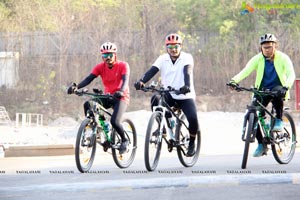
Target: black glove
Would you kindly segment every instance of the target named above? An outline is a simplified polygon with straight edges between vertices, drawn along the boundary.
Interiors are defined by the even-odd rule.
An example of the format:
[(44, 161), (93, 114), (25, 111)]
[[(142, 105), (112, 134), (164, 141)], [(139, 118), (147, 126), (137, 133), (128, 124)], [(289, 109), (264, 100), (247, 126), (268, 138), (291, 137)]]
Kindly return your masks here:
[(70, 85), (69, 88), (67, 90), (67, 94), (72, 94), (77, 90), (77, 86), (76, 83), (72, 83), (71, 87)]
[(279, 90), (278, 91), (277, 96), (281, 98), (284, 98), (288, 89), (287, 87), (283, 87)]
[(136, 90), (138, 90), (142, 89), (145, 85), (142, 81), (138, 81), (134, 83), (134, 88), (135, 86)]
[(239, 84), (237, 83), (233, 80), (231, 80), (227, 85), (229, 86), (231, 90), (235, 90), (239, 92), (240, 91), (241, 91), (239, 88)]
[(180, 93), (185, 94), (190, 92), (190, 88), (189, 87), (185, 85), (186, 86), (184, 86), (179, 89)]
[(117, 99), (121, 99), (123, 97), (124, 93), (123, 91), (119, 91), (115, 92), (113, 96)]

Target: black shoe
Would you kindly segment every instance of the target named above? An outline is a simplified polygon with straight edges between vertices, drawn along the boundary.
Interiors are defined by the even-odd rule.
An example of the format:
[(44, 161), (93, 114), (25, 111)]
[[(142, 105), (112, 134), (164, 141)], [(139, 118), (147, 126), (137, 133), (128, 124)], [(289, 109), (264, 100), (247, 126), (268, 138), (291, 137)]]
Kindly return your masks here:
[(121, 144), (119, 148), (119, 153), (121, 154), (125, 153), (125, 152), (127, 149), (128, 143), (129, 143), (127, 139), (125, 139)]
[(188, 150), (186, 154), (187, 157), (191, 157), (195, 155), (195, 144), (193, 143), (194, 144), (189, 144)]

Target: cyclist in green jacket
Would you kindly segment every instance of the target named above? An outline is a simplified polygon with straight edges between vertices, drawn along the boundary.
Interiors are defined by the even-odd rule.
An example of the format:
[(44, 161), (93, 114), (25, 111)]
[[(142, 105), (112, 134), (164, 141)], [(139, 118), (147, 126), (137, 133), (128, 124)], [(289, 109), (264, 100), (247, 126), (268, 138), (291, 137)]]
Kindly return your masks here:
[[(293, 65), (291, 60), (287, 55), (280, 51), (276, 50), (277, 45), (277, 41), (276, 37), (272, 34), (265, 34), (260, 37), (261, 52), (250, 59), (243, 70), (231, 79), (230, 83), (237, 84), (242, 80), (247, 77), (256, 69), (256, 76), (255, 87), (261, 89), (266, 89), (270, 90), (277, 91), (277, 97), (273, 98), (267, 96), (262, 98), (262, 102), (264, 106), (267, 106), (271, 100), (274, 107), (276, 111), (276, 117), (275, 124), (273, 130), (280, 131), (283, 127), (282, 119), (283, 107), (283, 101), (290, 98), (289, 90), (293, 85), (295, 78), (295, 74)], [(252, 156), (257, 157), (264, 155), (267, 151), (267, 147), (262, 144), (262, 135), (258, 127), (256, 137), (258, 141), (258, 147)], [(262, 112), (261, 115), (265, 115)]]

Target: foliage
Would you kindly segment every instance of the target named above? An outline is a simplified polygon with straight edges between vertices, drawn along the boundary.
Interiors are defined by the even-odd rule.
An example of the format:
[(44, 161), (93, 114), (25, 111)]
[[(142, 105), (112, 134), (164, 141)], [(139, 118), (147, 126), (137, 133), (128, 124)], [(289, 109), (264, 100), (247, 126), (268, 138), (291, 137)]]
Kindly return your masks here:
[[(278, 6), (299, 4), (297, 0), (275, 0), (271, 1), (263, 0), (251, 0), (247, 1), (231, 0), (21, 0), (0, 0), (0, 33), (0, 51), (17, 51), (21, 52), (20, 62), (21, 82), (19, 87), (23, 90), (37, 90), (40, 94), (31, 95), (37, 98), (51, 98), (57, 111), (64, 107), (65, 99), (63, 88), (71, 82), (78, 82), (87, 75), (95, 64), (101, 61), (99, 54), (99, 45), (106, 41), (116, 42), (119, 49), (118, 58), (129, 62), (131, 69), (131, 83), (138, 79), (151, 65), (158, 55), (165, 52), (164, 41), (165, 36), (172, 31), (184, 35), (184, 50), (193, 54), (195, 62), (195, 79), (197, 94), (221, 94), (226, 92), (225, 82), (242, 69), (248, 60), (259, 51), (258, 39), (260, 35), (269, 32), (274, 33), (279, 39), (279, 48), (292, 58), (298, 77), (300, 70), (299, 45), (300, 29), (300, 8), (278, 8)], [(254, 7), (254, 11), (242, 14), (244, 2)], [(17, 103), (21, 98), (11, 97), (6, 103)], [(136, 92), (132, 91), (132, 96), (138, 96)], [(251, 78), (245, 82), (251, 84)]]

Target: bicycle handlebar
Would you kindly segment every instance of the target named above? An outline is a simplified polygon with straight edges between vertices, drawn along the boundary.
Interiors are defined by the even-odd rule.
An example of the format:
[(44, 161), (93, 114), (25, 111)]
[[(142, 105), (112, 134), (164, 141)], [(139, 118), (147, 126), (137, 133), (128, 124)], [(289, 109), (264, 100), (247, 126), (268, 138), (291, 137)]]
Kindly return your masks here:
[(170, 87), (172, 86), (168, 86), (166, 90), (164, 87), (155, 88), (157, 87), (154, 86), (150, 86), (146, 87), (143, 87), (139, 90), (141, 90), (145, 92), (158, 92), (160, 94), (167, 92), (173, 92), (177, 95), (181, 94), (185, 94), (179, 90), (175, 90), (177, 89)]
[(113, 95), (107, 94), (103, 94), (103, 91), (97, 89), (93, 89), (94, 92), (92, 93), (87, 91), (89, 90), (85, 88), (77, 90), (73, 93), (79, 96), (85, 95), (90, 96), (97, 98), (103, 98), (103, 99), (105, 98), (113, 100), (115, 97)]
[(239, 92), (240, 91), (244, 91), (251, 92), (258, 95), (268, 95), (274, 97), (276, 97), (278, 95), (278, 91), (264, 90), (260, 90), (256, 88), (246, 88), (238, 85), (238, 84), (229, 83), (225, 84), (230, 87)]

